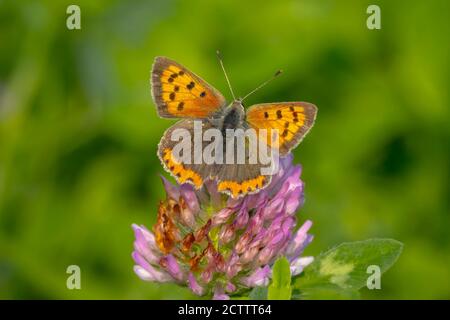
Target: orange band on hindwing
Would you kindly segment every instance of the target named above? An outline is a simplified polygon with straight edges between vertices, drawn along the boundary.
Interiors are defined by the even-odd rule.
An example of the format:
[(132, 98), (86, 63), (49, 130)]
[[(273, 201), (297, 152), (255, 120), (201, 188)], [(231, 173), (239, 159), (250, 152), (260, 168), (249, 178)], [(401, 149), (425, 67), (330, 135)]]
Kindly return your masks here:
[(187, 168), (181, 163), (174, 158), (172, 154), (172, 149), (166, 148), (163, 152), (163, 160), (166, 167), (175, 177), (177, 181), (181, 184), (186, 182), (190, 183), (194, 185), (197, 190), (203, 185), (203, 180), (199, 174), (192, 170)]
[(260, 175), (258, 177), (240, 182), (228, 180), (229, 181), (223, 181), (219, 182), (218, 187), (218, 191), (222, 191), (230, 193), (234, 198), (238, 197), (241, 195), (253, 192), (262, 188), (268, 183), (270, 178)]

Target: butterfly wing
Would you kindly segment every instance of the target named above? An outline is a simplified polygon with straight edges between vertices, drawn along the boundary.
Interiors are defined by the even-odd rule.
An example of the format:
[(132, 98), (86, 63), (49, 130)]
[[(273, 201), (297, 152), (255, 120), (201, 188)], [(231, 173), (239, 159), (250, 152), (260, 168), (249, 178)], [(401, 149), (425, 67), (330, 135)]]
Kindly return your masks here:
[(249, 194), (255, 193), (264, 188), (271, 182), (271, 175), (261, 175), (261, 169), (262, 165), (258, 164), (224, 164), (220, 166), (220, 170), (218, 176), (218, 191), (225, 193), (235, 198)]
[[(256, 163), (249, 160), (257, 153), (258, 149), (249, 142), (239, 145), (234, 138), (229, 140), (225, 140), (224, 148), (226, 156), (233, 155), (233, 159), (226, 159), (225, 163), (220, 165), (217, 177), (218, 183), (217, 187), (220, 192), (225, 193), (235, 198), (257, 192), (267, 186), (271, 180), (271, 175), (267, 175), (264, 171), (270, 168), (270, 163), (262, 164), (256, 157)], [(238, 155), (239, 151), (244, 152), (241, 161), (238, 160)], [(256, 135), (255, 137), (255, 142), (257, 143)]]
[(156, 57), (153, 65), (151, 79), (152, 96), (157, 108), (158, 113), (161, 117), (170, 118), (206, 118), (224, 106), (226, 102), (222, 94), (199, 77), (176, 62), (164, 57)]
[[(246, 116), (246, 120), (250, 126), (256, 130), (265, 129), (269, 132), (274, 129), (278, 129), (278, 151), (281, 156), (285, 156), (287, 153), (298, 145), (309, 131), (313, 125), (317, 114), (317, 107), (311, 103), (303, 102), (285, 102), (283, 103), (269, 103), (253, 105), (248, 110)], [(271, 146), (272, 142), (268, 139), (268, 145)]]
[[(179, 184), (188, 183), (192, 184), (198, 190), (208, 178), (218, 171), (217, 164), (206, 164), (202, 161), (197, 164), (195, 163), (194, 126), (194, 122), (197, 121), (203, 126), (202, 130), (206, 130), (212, 127), (208, 121), (185, 119), (178, 122), (167, 130), (164, 134), (158, 146), (158, 156), (165, 170), (171, 174), (176, 179)], [(186, 154), (189, 154), (189, 160), (183, 159), (184, 153), (177, 150), (181, 143), (187, 145)], [(210, 142), (203, 141), (202, 150), (204, 150), (205, 146)], [(180, 138), (181, 134), (184, 138)]]
[[(201, 123), (203, 132), (215, 126), (208, 120), (201, 120), (185, 119), (178, 122), (167, 130), (164, 134), (158, 147), (158, 155), (165, 170), (169, 172), (180, 184), (186, 183), (190, 183), (197, 189), (201, 188), (204, 182), (210, 178), (217, 180), (217, 187), (219, 192), (226, 193), (235, 198), (251, 193), (254, 193), (263, 188), (271, 181), (271, 175), (262, 175), (261, 168), (269, 166), (257, 163), (253, 164), (248, 163), (240, 164), (235, 161), (231, 164), (222, 163), (220, 164), (215, 163), (209, 164), (205, 163), (204, 158), (198, 163), (195, 163), (195, 152), (194, 131), (199, 129), (195, 126)], [(186, 154), (189, 154), (188, 161), (184, 157), (184, 151), (180, 153), (180, 144), (186, 144)], [(202, 140), (202, 147), (200, 151), (204, 152), (211, 141)], [(234, 151), (233, 155), (237, 155), (238, 144), (232, 144)], [(250, 154), (249, 147), (245, 146), (247, 156)], [(224, 144), (225, 155), (228, 150)], [(179, 138), (182, 136), (186, 138)]]

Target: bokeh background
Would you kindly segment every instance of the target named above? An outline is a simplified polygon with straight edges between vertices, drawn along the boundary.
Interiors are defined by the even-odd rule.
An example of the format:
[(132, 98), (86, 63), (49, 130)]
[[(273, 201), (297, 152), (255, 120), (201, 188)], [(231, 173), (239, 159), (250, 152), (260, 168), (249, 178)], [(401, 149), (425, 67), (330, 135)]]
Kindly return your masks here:
[[(132, 222), (151, 226), (155, 220), (157, 203), (164, 196), (159, 177), (163, 172), (155, 153), (162, 132), (174, 122), (158, 118), (150, 95), (149, 74), (154, 56), (164, 55), (175, 59), (203, 77), (230, 98), (225, 81), (215, 56), (216, 48), (221, 50), (235, 90), (242, 96), (281, 67), (284, 75), (247, 100), (247, 105), (261, 102), (299, 100), (315, 103), (319, 109), (316, 125), (295, 153), (295, 159), (304, 166), (303, 178), (306, 183), (306, 204), (299, 214), (299, 220), (313, 219), (315, 240), (306, 253), (314, 255), (338, 243), (376, 237), (396, 238), (405, 244), (404, 251), (396, 265), (383, 276), (381, 290), (363, 290), (362, 298), (389, 299), (450, 299), (450, 200), (449, 63), (450, 1), (334, 1), (330, 0), (246, 1), (172, 1), (10, 1), (0, 0), (0, 298), (79, 299), (171, 299), (194, 298), (188, 290), (172, 285), (157, 285), (140, 281), (132, 272)], [(66, 285), (66, 267), (72, 264), (80, 265), (82, 275), (81, 290), (67, 290)], [(81, 30), (70, 31), (66, 27), (66, 7), (74, 3), (81, 7)], [(382, 30), (368, 30), (366, 9), (371, 3), (381, 6)]]

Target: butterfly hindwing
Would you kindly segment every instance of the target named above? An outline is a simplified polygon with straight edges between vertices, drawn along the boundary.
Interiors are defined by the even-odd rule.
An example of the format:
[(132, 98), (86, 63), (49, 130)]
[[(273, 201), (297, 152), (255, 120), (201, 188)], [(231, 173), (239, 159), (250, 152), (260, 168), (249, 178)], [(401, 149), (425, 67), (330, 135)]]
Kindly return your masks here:
[[(232, 141), (226, 141), (226, 145), (224, 147), (224, 151), (227, 156), (231, 153), (234, 157), (232, 163), (226, 163), (220, 165), (217, 177), (218, 183), (217, 187), (219, 192), (227, 193), (234, 198), (257, 192), (267, 186), (271, 180), (271, 176), (263, 174), (264, 172), (263, 168), (270, 168), (269, 164), (263, 165), (257, 158), (255, 162), (249, 161), (257, 150), (252, 148), (249, 143), (244, 143), (243, 148), (236, 143), (228, 144)], [(238, 160), (239, 156), (238, 157), (239, 152), (238, 149), (244, 152), (242, 161)], [(229, 149), (234, 147), (234, 151)]]
[(271, 175), (261, 175), (261, 164), (225, 164), (220, 167), (220, 170), (218, 176), (218, 191), (221, 192), (226, 193), (235, 198), (249, 194), (255, 193), (264, 188), (271, 182)]
[[(167, 130), (164, 134), (158, 146), (158, 155), (164, 168), (176, 179), (178, 183), (190, 183), (197, 189), (201, 188), (205, 180), (206, 180), (218, 170), (216, 164), (206, 165), (203, 161), (198, 164), (195, 163), (194, 130), (194, 121), (197, 121), (203, 125), (203, 130), (206, 130), (211, 127), (208, 121), (185, 119), (178, 122)], [(181, 135), (175, 134), (177, 130), (181, 130), (177, 132), (184, 132), (186, 135), (186, 139), (190, 139), (190, 148), (189, 148), (190, 157), (189, 161), (182, 160), (183, 152), (177, 152), (176, 145), (182, 142), (182, 138), (173, 138)], [(202, 151), (207, 143), (208, 142), (203, 142)]]
[(157, 107), (158, 114), (162, 117), (169, 118), (205, 118), (211, 115), (225, 105), (225, 99), (220, 92), (181, 65), (176, 62), (164, 57), (156, 57), (152, 70), (151, 81), (152, 95)]
[[(251, 127), (257, 130), (266, 129), (270, 134), (270, 130), (278, 129), (278, 150), (281, 156), (285, 156), (289, 151), (298, 145), (314, 124), (317, 112), (317, 107), (311, 103), (303, 102), (285, 102), (283, 103), (267, 103), (254, 105), (249, 108), (246, 115), (246, 120)], [(268, 144), (271, 145), (271, 141), (268, 137)]]
[[(226, 193), (235, 198), (259, 191), (270, 183), (271, 179), (271, 175), (262, 175), (261, 168), (264, 166), (259, 163), (248, 163), (248, 158), (245, 164), (241, 164), (236, 161), (227, 165), (225, 154), (223, 159), (223, 163), (219, 163), (205, 164), (204, 154), (201, 163), (195, 163), (194, 122), (202, 123), (202, 130), (205, 131), (215, 126), (208, 120), (199, 120), (186, 119), (178, 122), (167, 130), (164, 134), (158, 147), (158, 155), (164, 168), (176, 179), (178, 183), (190, 183), (197, 189), (201, 188), (204, 182), (209, 179), (217, 180), (217, 187), (219, 192)], [(183, 139), (179, 137), (181, 131), (189, 141), (189, 148), (190, 157), (188, 162), (181, 155), (179, 145)], [(201, 150), (204, 151), (206, 146), (211, 143), (208, 141), (203, 141)], [(237, 145), (232, 145), (235, 149), (233, 154), (237, 156)], [(229, 152), (224, 145), (224, 151), (226, 155)], [(246, 155), (250, 154), (247, 145), (246, 150)]]

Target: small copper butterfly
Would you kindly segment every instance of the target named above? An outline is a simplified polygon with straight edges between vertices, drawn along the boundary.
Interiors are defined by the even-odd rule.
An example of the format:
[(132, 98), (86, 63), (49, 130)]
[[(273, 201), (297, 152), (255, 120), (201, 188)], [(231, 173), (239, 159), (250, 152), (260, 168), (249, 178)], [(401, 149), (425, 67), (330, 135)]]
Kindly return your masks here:
[[(270, 148), (276, 148), (281, 157), (285, 156), (298, 145), (314, 124), (317, 112), (317, 107), (311, 103), (303, 102), (286, 102), (257, 104), (250, 107), (245, 112), (242, 99), (235, 99), (234, 94), (230, 86), (234, 101), (228, 105), (222, 94), (198, 76), (180, 64), (165, 57), (156, 57), (153, 66), (151, 74), (151, 91), (159, 116), (163, 118), (178, 118), (182, 119), (165, 132), (158, 146), (158, 155), (164, 168), (180, 183), (190, 183), (197, 189), (201, 188), (207, 179), (216, 180), (218, 191), (226, 193), (235, 198), (248, 194), (257, 192), (269, 184), (271, 180), (271, 175), (262, 175), (260, 170), (262, 163), (228, 164), (185, 163), (178, 161), (173, 152), (176, 141), (172, 141), (171, 134), (177, 129), (183, 128), (194, 135), (194, 121), (201, 121), (203, 129), (214, 128), (219, 129), (223, 133), (225, 129), (252, 128), (257, 132), (263, 129), (276, 129), (279, 134), (278, 144), (274, 146), (267, 140)], [(225, 69), (224, 71), (228, 84), (230, 84)], [(223, 69), (222, 59), (219, 59)]]

